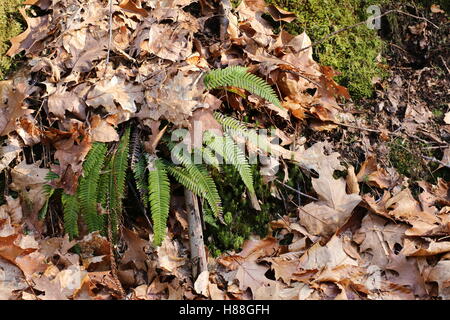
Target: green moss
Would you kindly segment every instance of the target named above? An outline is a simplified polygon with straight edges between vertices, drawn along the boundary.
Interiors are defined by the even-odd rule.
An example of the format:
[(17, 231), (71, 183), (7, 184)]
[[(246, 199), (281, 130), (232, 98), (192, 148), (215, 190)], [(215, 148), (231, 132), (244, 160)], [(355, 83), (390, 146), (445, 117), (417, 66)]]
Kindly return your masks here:
[[(369, 29), (365, 24), (340, 33), (314, 48), (315, 57), (321, 64), (331, 66), (343, 74), (336, 78), (343, 85), (347, 86), (353, 97), (357, 99), (373, 95), (372, 79), (378, 77), (383, 78), (386, 74), (378, 65), (377, 58), (383, 49), (383, 42), (377, 35), (377, 31)], [(384, 1), (366, 0), (267, 0), (267, 2), (275, 4), (285, 9), (297, 13), (298, 20), (282, 26), (285, 30), (293, 34), (299, 34), (304, 31), (310, 36), (311, 40), (315, 42), (332, 33), (345, 27), (354, 25), (361, 21), (365, 21), (368, 16), (366, 9), (371, 5), (380, 5)]]
[(261, 206), (261, 211), (254, 210), (247, 195), (245, 186), (242, 182), (239, 174), (233, 166), (227, 165), (223, 165), (220, 173), (215, 169), (212, 173), (222, 199), (223, 204), (225, 225), (219, 223), (212, 217), (212, 213), (205, 212), (205, 222), (209, 224), (206, 230), (206, 234), (207, 244), (211, 252), (216, 256), (227, 250), (233, 249), (238, 250), (246, 239), (249, 239), (251, 235), (257, 235), (261, 237), (267, 236), (268, 230), (268, 223), (276, 217), (276, 213), (284, 206), (277, 199), (273, 198), (270, 194), (269, 186), (263, 182), (262, 177), (259, 173), (259, 169), (255, 166), (252, 167), (255, 190)]
[(20, 5), (23, 0), (1, 0), (0, 3), (0, 79), (3, 79), (8, 72), (13, 66), (13, 60), (9, 57), (5, 55), (10, 46), (9, 39), (19, 34), (22, 30), (21, 21), (22, 19), (18, 10)]
[(410, 178), (414, 181), (424, 180), (431, 181), (433, 180), (432, 172), (432, 168), (427, 166), (426, 162), (422, 159), (422, 155), (429, 156), (433, 156), (431, 149), (425, 149), (426, 146), (416, 142), (413, 142), (403, 138), (396, 138), (389, 143), (389, 159), (393, 167), (400, 173)]

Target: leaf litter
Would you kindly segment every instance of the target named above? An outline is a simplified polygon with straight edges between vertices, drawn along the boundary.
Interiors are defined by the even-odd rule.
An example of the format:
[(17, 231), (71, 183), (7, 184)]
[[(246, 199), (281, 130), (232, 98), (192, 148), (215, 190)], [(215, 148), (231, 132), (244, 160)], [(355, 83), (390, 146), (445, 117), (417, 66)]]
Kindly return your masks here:
[[(266, 238), (245, 240), (241, 252), (228, 252), (217, 258), (208, 255), (208, 269), (196, 279), (192, 279), (186, 228), (171, 227), (162, 245), (155, 249), (151, 244), (152, 233), (140, 226), (122, 227), (117, 257), (111, 254), (109, 240), (96, 232), (81, 239), (70, 241), (68, 237), (49, 237), (45, 226), (39, 224), (36, 215), (44, 204), (42, 193), (47, 163), (26, 161), (21, 148), (42, 144), (54, 150), (54, 159), (59, 162), (51, 169), (61, 177), (52, 183), (73, 194), (82, 173), (82, 164), (94, 141), (113, 142), (119, 139), (119, 124), (135, 119), (150, 134), (146, 137), (154, 150), (161, 120), (190, 129), (192, 119), (201, 119), (209, 129), (219, 127), (211, 113), (227, 100), (238, 112), (251, 107), (264, 108), (287, 123), (298, 120), (317, 133), (332, 131), (343, 123), (351, 127), (362, 125), (340, 102), (350, 97), (346, 89), (333, 80), (337, 72), (314, 61), (311, 41), (306, 33), (294, 36), (282, 31), (277, 35), (262, 14), (270, 14), (275, 21), (292, 21), (295, 17), (291, 13), (259, 1), (243, 1), (233, 11), (226, 1), (218, 6), (206, 1), (175, 0), (165, 1), (113, 0), (111, 26), (108, 6), (101, 0), (30, 0), (25, 3), (51, 12), (31, 17), (22, 9), (27, 26), (26, 31), (11, 40), (10, 57), (24, 51), (31, 72), (0, 82), (0, 132), (9, 139), (2, 147), (1, 168), (10, 167), (11, 181), (10, 188), (19, 194), (16, 198), (9, 196), (0, 208), (0, 298), (32, 300), (123, 299), (151, 300), (170, 299), (344, 299), (449, 299), (450, 244), (448, 240), (450, 215), (449, 182), (439, 178), (436, 184), (420, 181), (421, 193), (414, 197), (407, 180), (393, 168), (378, 161), (374, 152), (369, 152), (357, 173), (332, 143), (324, 139), (309, 146), (288, 131), (278, 130), (287, 142), (274, 150), (279, 159), (292, 160), (312, 176), (309, 203), (298, 204), (294, 215), (281, 215), (270, 223), (271, 231)], [(230, 89), (225, 96), (206, 92), (200, 77), (207, 71), (225, 65), (245, 65), (277, 88), (287, 113), (283, 113)], [(414, 134), (426, 124), (431, 116), (426, 105), (411, 100), (403, 107), (401, 98), (403, 83), (399, 79), (387, 94), (390, 113), (405, 107), (405, 129)], [(423, 38), (419, 45), (426, 46), (426, 23), (409, 27), (412, 35)], [(215, 15), (223, 10), (229, 23), (214, 29)], [(183, 224), (182, 216), (179, 212), (170, 225)], [(347, 178), (335, 174), (347, 171)], [(443, 120), (448, 125), (448, 112)]]

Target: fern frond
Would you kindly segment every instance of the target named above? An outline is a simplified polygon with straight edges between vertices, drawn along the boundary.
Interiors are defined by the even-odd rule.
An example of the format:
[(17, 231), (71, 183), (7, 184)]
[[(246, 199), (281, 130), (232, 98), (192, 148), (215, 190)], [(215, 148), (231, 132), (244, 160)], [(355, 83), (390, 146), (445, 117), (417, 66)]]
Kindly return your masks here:
[(218, 192), (214, 181), (205, 167), (201, 165), (196, 165), (191, 162), (189, 158), (184, 155), (180, 153), (174, 155), (177, 159), (187, 170), (189, 174), (199, 186), (203, 192), (203, 196), (206, 200), (210, 206), (216, 216), (221, 217), (223, 209), (222, 211), (221, 199)]
[(125, 193), (125, 189), (126, 173), (128, 166), (130, 131), (130, 126), (125, 131), (121, 138), (117, 149), (110, 160), (109, 169), (110, 170), (108, 187), (109, 191), (109, 206), (112, 230), (114, 235), (118, 232), (118, 222), (121, 217), (122, 209), (122, 203)]
[(224, 129), (231, 130), (232, 130), (245, 136), (248, 132), (247, 126), (243, 123), (238, 120), (231, 117), (226, 116), (219, 112), (214, 112), (214, 118), (222, 125)]
[(203, 147), (202, 150), (203, 160), (204, 160), (206, 164), (210, 165), (219, 170), (220, 170), (220, 165), (219, 160), (216, 155), (214, 155), (211, 149), (206, 147)]
[(235, 140), (239, 137), (244, 138), (252, 145), (260, 150), (265, 153), (272, 154), (277, 154), (273, 152), (275, 151), (277, 146), (273, 145), (264, 135), (260, 136), (256, 130), (248, 128), (246, 123), (244, 123), (234, 118), (225, 116), (219, 112), (215, 112), (214, 115), (215, 119), (221, 124), (225, 132), (226, 132)]
[(61, 199), (63, 207), (64, 217), (64, 225), (66, 233), (70, 235), (70, 240), (79, 235), (78, 234), (78, 215), (80, 211), (80, 205), (78, 199), (76, 195), (69, 195), (63, 192)]
[(223, 157), (226, 163), (234, 166), (240, 174), (241, 178), (248, 189), (252, 193), (254, 193), (253, 179), (251, 169), (249, 165), (245, 154), (228, 134), (224, 133), (224, 136), (222, 137), (207, 131), (204, 136), (204, 143), (210, 148)]
[(105, 165), (102, 171), (98, 182), (97, 203), (98, 203), (105, 209), (106, 209), (108, 204), (109, 186), (110, 176), (111, 172), (110, 167), (110, 159), (105, 159)]
[(244, 89), (267, 100), (277, 106), (282, 108), (281, 104), (273, 88), (264, 80), (253, 74), (249, 73), (247, 67), (235, 66), (231, 66), (223, 69), (218, 69), (210, 71), (204, 78), (204, 82), (205, 86), (208, 90), (220, 87), (232, 86)]
[(85, 162), (83, 166), (84, 176), (80, 178), (80, 181), (77, 193), (80, 203), (81, 211), (88, 228), (89, 232), (100, 230), (103, 230), (104, 225), (103, 222), (103, 218), (99, 216), (97, 208), (98, 184), (101, 170), (103, 166), (107, 149), (106, 144), (102, 143), (94, 143), (92, 148), (88, 154)]
[(196, 195), (202, 197), (206, 194), (206, 193), (205, 189), (201, 187), (195, 179), (190, 175), (188, 171), (185, 167), (181, 167), (170, 165), (165, 168), (167, 168), (167, 172), (176, 179), (179, 183), (192, 192)]
[(146, 199), (146, 198), (148, 194), (148, 186), (146, 182), (146, 175), (147, 165), (145, 157), (141, 154), (139, 158), (138, 159), (132, 167), (132, 169), (136, 184), (138, 190), (141, 196), (141, 199)]
[[(46, 214), (47, 214), (49, 203), (51, 197), (54, 193), (55, 192), (55, 188), (49, 184), (45, 184), (43, 187), (43, 195), (45, 196), (46, 200), (44, 204), (44, 205), (39, 212), (38, 217), (41, 220), (45, 219)], [(59, 175), (49, 170), (44, 179), (49, 182), (51, 182), (51, 181), (59, 178)]]
[(45, 218), (48, 210), (49, 202), (51, 197), (55, 191), (55, 189), (51, 186), (47, 184), (43, 186), (43, 193), (46, 199), (46, 200), (43, 207), (40, 210), (38, 216), (40, 220), (46, 219)]
[(170, 205), (170, 183), (167, 174), (166, 167), (162, 161), (155, 159), (157, 160), (150, 160), (148, 165), (149, 171), (148, 183), (149, 195), (149, 200), (153, 223), (154, 237), (154, 241), (155, 246), (160, 246), (166, 234), (166, 228)]
[(46, 181), (51, 181), (59, 178), (59, 175), (56, 173), (49, 170), (46, 175), (45, 178)]

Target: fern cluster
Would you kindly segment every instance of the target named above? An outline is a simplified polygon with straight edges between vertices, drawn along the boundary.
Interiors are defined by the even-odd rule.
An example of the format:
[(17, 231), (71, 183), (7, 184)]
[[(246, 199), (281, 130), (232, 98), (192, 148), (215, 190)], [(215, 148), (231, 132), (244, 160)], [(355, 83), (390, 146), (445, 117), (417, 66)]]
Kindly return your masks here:
[[(72, 238), (79, 236), (78, 223), (80, 216), (81, 216), (89, 232), (100, 231), (105, 235), (107, 230), (107, 222), (106, 217), (110, 217), (113, 235), (116, 235), (118, 230), (118, 220), (121, 215), (122, 209), (122, 202), (125, 192), (125, 178), (128, 165), (128, 147), (130, 130), (127, 129), (121, 139), (116, 150), (107, 158), (107, 144), (98, 142), (94, 143), (83, 164), (83, 174), (80, 178), (78, 187), (76, 193), (72, 195), (62, 192), (61, 197), (61, 201), (63, 209), (63, 216), (65, 231)], [(47, 196), (47, 200), (41, 211), (40, 217), (44, 218), (48, 208), (48, 202), (50, 198), (56, 190), (48, 184), (44, 186), (44, 191)], [(50, 171), (47, 180), (50, 181), (59, 177)]]
[[(236, 134), (255, 140), (257, 134), (247, 129), (246, 125), (234, 119), (216, 113), (215, 117), (223, 127), (224, 134), (220, 136), (209, 132), (205, 133), (202, 146), (198, 149), (194, 149), (194, 154), (185, 154), (186, 147), (176, 152), (173, 142), (167, 141), (167, 145), (172, 152), (172, 156), (178, 161), (177, 165), (141, 151), (142, 147), (138, 132), (134, 131), (130, 148), (130, 128), (126, 129), (116, 148), (109, 150), (106, 143), (94, 143), (83, 165), (83, 174), (80, 179), (78, 189), (74, 195), (62, 194), (61, 201), (63, 206), (65, 231), (73, 238), (79, 235), (78, 224), (81, 215), (89, 232), (100, 231), (105, 234), (110, 225), (114, 239), (117, 234), (123, 208), (123, 199), (125, 194), (126, 172), (130, 165), (136, 185), (145, 206), (149, 208), (153, 222), (154, 244), (159, 246), (165, 238), (167, 221), (170, 208), (170, 176), (184, 187), (205, 200), (203, 210), (223, 222), (223, 212), (221, 198), (210, 171), (211, 167), (220, 170), (222, 162), (234, 166), (249, 192), (255, 194), (254, 181), (251, 168), (244, 152), (236, 142)], [(209, 89), (225, 86), (232, 86), (245, 89), (264, 98), (278, 106), (282, 106), (272, 88), (263, 80), (247, 72), (247, 68), (239, 67), (231, 67), (212, 71), (204, 77), (205, 86)], [(42, 212), (43, 217), (48, 208), (48, 201), (55, 191), (49, 184), (45, 186), (47, 200)], [(206, 164), (195, 164), (192, 160), (192, 155), (200, 155)], [(58, 177), (50, 175), (48, 181)], [(131, 160), (129, 164), (130, 150), (131, 148)]]

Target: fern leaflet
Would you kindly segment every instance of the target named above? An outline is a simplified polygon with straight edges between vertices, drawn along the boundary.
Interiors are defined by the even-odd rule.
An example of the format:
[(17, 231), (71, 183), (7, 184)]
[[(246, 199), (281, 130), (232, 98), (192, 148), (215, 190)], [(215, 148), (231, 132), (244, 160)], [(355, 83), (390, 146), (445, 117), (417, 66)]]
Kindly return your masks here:
[(117, 149), (110, 160), (109, 167), (109, 181), (108, 185), (109, 195), (109, 205), (112, 231), (114, 235), (118, 232), (118, 222), (121, 217), (122, 209), (122, 202), (125, 192), (125, 180), (128, 163), (130, 132), (129, 126), (125, 131), (121, 138)]
[(78, 226), (77, 222), (80, 209), (79, 201), (76, 195), (70, 195), (63, 193), (61, 199), (63, 207), (64, 217), (64, 225), (66, 233), (70, 235), (70, 240), (79, 235), (78, 234)]
[(170, 205), (170, 185), (165, 165), (161, 160), (150, 160), (148, 165), (149, 171), (148, 183), (149, 191), (149, 200), (153, 222), (154, 236), (154, 245), (160, 246), (166, 234), (166, 228)]
[(244, 89), (263, 98), (281, 108), (281, 104), (273, 88), (264, 80), (248, 72), (248, 68), (239, 66), (232, 66), (222, 69), (211, 70), (204, 78), (204, 82), (205, 86), (208, 90), (220, 87), (232, 86)]
[(103, 218), (98, 214), (97, 207), (97, 199), (98, 185), (100, 174), (105, 158), (107, 149), (105, 143), (94, 143), (91, 150), (88, 154), (85, 162), (83, 165), (84, 176), (80, 178), (79, 186), (77, 192), (78, 197), (80, 201), (80, 207), (89, 231), (90, 232), (99, 230), (103, 230), (104, 225), (103, 222)]
[(203, 192), (203, 196), (206, 200), (217, 217), (222, 217), (222, 212), (221, 199), (218, 192), (214, 181), (205, 167), (201, 165), (197, 165), (193, 164), (191, 160), (181, 152), (178, 154), (173, 154), (177, 159), (187, 170), (189, 174), (199, 186)]
[(254, 193), (253, 179), (250, 166), (249, 165), (245, 154), (228, 134), (224, 133), (223, 138), (208, 131), (205, 132), (204, 141), (206, 145), (224, 158), (225, 162), (235, 167), (239, 173), (244, 183), (250, 192)]

